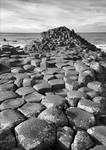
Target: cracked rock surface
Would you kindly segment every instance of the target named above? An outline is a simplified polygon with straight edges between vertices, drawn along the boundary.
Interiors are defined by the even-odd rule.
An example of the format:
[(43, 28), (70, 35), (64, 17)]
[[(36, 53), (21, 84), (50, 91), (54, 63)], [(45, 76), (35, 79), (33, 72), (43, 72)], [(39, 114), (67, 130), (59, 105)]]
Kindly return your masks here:
[[(0, 52), (0, 150), (106, 150), (106, 55), (102, 51), (83, 39), (72, 30), (72, 31), (63, 26), (58, 28), (52, 29), (46, 32), (42, 33), (42, 37), (40, 42), (35, 41), (28, 45), (22, 50), (9, 46), (3, 46)], [(4, 65), (4, 60), (9, 66)]]

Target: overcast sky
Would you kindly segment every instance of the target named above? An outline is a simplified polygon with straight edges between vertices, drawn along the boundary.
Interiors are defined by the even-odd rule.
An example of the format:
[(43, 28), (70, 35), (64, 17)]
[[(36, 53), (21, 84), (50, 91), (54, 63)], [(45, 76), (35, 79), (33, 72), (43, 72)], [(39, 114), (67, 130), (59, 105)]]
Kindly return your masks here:
[(0, 0), (0, 32), (40, 32), (48, 29), (51, 28), (59, 26), (64, 26), (64, 25), (71, 29), (73, 28), (78, 32), (106, 32), (106, 0)]

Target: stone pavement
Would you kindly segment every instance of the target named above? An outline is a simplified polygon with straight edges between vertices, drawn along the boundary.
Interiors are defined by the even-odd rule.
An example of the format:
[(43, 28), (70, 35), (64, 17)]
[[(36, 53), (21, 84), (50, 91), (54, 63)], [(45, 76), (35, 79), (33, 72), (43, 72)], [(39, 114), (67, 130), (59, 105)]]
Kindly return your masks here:
[[(70, 54), (71, 52), (68, 51), (60, 52), (53, 51), (52, 53), (46, 53), (45, 55), (35, 54), (30, 55), (24, 54), (11, 55), (11, 57), (6, 55), (5, 58), (7, 61), (11, 61), (11, 59), (15, 58), (14, 62), (9, 69), (9, 71), (1, 74), (0, 77), (0, 150), (42, 150), (46, 149), (51, 150), (106, 150), (106, 83), (106, 66), (102, 60), (98, 62), (95, 60), (92, 62), (85, 62), (81, 60), (74, 60)], [(17, 63), (15, 63), (17, 58), (21, 60)], [(5, 56), (0, 56), (2, 60)]]
[[(0, 150), (106, 150), (106, 60), (101, 51), (97, 51), (96, 47), (84, 40), (74, 33), (74, 31), (69, 32), (69, 30), (65, 28), (59, 28), (57, 36), (57, 29), (51, 30), (44, 34), (45, 39), (42, 41), (45, 51), (41, 53), (34, 52), (26, 53), (22, 50), (18, 49), (17, 50), (10, 46), (4, 46), (0, 55)], [(47, 49), (51, 50), (56, 41), (57, 45), (54, 45), (56, 49), (48, 52)], [(68, 41), (68, 47), (58, 47), (62, 44), (67, 45)], [(81, 46), (81, 41), (85, 42)], [(48, 41), (48, 37), (52, 39)], [(63, 39), (59, 36), (65, 37)], [(77, 47), (71, 47), (69, 46), (76, 46)]]

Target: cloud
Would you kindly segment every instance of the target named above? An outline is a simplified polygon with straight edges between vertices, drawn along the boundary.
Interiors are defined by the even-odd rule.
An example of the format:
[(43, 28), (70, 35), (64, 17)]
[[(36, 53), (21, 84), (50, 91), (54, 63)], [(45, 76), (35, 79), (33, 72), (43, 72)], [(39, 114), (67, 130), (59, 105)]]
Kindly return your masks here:
[(56, 27), (62, 25), (64, 25), (70, 28), (74, 28), (76, 31), (87, 32), (87, 28), (88, 30), (89, 31), (97, 31), (99, 27), (101, 30), (106, 31), (105, 26), (106, 28), (106, 8), (105, 10), (106, 5), (106, 1), (104, 0), (98, 1), (100, 0), (80, 0), (82, 1), (76, 0), (1, 0), (0, 3), (1, 10), (0, 16), (0, 20), (1, 24), (0, 29), (1, 32), (40, 32), (49, 28)]

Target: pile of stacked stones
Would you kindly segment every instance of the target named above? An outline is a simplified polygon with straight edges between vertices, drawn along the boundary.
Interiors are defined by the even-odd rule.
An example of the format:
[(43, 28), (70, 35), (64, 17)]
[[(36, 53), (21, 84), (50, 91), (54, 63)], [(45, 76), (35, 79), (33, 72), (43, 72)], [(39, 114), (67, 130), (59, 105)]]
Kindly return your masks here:
[[(69, 50), (64, 50), (64, 47), (55, 51), (49, 52), (42, 54), (35, 53), (30, 55), (26, 54), (21, 54), (14, 57), (18, 59), (21, 58), (21, 62), (12, 64), (9, 71), (1, 74), (0, 77), (0, 150), (66, 150), (106, 150), (106, 62), (98, 55), (99, 61), (82, 59), (80, 58)], [(12, 58), (12, 54), (11, 56), (10, 61)]]
[(64, 47), (65, 50), (69, 50), (75, 54), (79, 55), (79, 57), (88, 58), (89, 56), (91, 60), (93, 56), (96, 60), (97, 58), (97, 56), (103, 54), (99, 51), (101, 50), (95, 47), (95, 46), (84, 39), (76, 33), (75, 34), (74, 30), (70, 30), (67, 28), (63, 26), (64, 27), (60, 27), (48, 30), (47, 32), (42, 32), (40, 36), (38, 41), (36, 40), (31, 42), (25, 46), (24, 51), (27, 52), (31, 53), (32, 52), (49, 52), (54, 50), (58, 50)]

